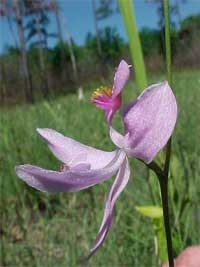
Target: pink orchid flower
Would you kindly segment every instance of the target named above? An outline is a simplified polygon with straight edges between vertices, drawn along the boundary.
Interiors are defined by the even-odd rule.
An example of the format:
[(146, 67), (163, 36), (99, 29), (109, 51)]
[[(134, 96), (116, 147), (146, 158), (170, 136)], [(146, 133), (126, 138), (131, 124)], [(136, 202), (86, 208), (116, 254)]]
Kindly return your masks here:
[[(96, 149), (82, 144), (51, 129), (36, 129), (55, 156), (65, 164), (60, 172), (40, 168), (36, 166), (28, 165), (21, 165), (16, 167), (16, 172), (19, 177), (32, 187), (44, 192), (72, 192), (79, 191), (103, 182), (107, 180), (112, 176), (117, 173), (116, 178), (111, 188), (107, 198), (102, 222), (96, 239), (90, 251), (90, 256), (102, 245), (112, 224), (114, 216), (114, 207), (117, 199), (129, 180), (130, 172), (128, 161), (128, 156), (136, 157), (142, 160), (146, 163), (150, 163), (161, 149), (165, 146), (173, 131), (176, 122), (177, 114), (177, 107), (175, 97), (167, 82), (156, 84), (149, 87), (134, 101), (129, 104), (124, 110), (122, 117), (125, 129), (124, 137), (110, 126), (110, 138), (117, 147), (115, 151), (109, 152)], [(115, 81), (115, 89), (118, 93), (125, 83), (130, 69), (125, 66), (126, 71), (120, 72), (124, 74), (120, 76), (117, 75)], [(120, 85), (118, 87), (118, 77)]]
[(115, 74), (114, 78), (114, 82), (112, 90), (110, 88), (106, 87), (101, 87), (96, 90), (92, 95), (91, 100), (97, 107), (105, 111), (106, 115), (106, 119), (109, 125), (110, 124), (111, 124), (113, 116), (120, 107), (122, 102), (121, 92), (123, 89), (129, 77), (130, 72), (129, 68), (131, 67), (123, 60), (122, 60), (119, 65)]

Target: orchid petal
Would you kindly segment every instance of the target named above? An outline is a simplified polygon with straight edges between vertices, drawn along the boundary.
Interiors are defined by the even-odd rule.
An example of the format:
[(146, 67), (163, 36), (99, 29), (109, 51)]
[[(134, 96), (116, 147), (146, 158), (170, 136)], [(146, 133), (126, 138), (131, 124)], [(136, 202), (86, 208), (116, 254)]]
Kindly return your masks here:
[(175, 97), (171, 89), (166, 81), (161, 83), (155, 84), (149, 87), (133, 102), (126, 107), (122, 115), (125, 127), (125, 149), (129, 155), (141, 159), (146, 163), (150, 163), (161, 149), (163, 148), (171, 136), (174, 129), (177, 117), (177, 106)]
[(125, 158), (120, 168), (116, 178), (114, 182), (108, 195), (104, 212), (104, 216), (100, 228), (98, 235), (91, 250), (90, 251), (89, 257), (91, 257), (102, 244), (105, 239), (112, 224), (114, 216), (114, 209), (115, 203), (120, 194), (124, 189), (128, 182), (130, 175), (130, 169), (129, 167), (127, 158)]
[(72, 166), (77, 164), (77, 162), (86, 162), (87, 160), (87, 153), (81, 153), (79, 154), (73, 158), (70, 162), (70, 166), (71, 164)]
[(59, 172), (50, 170), (46, 170), (36, 166), (28, 165), (21, 165), (16, 167), (16, 172), (19, 178), (20, 178), (24, 181), (30, 186), (44, 192), (73, 192), (81, 190), (102, 182), (108, 179), (117, 172), (125, 158), (125, 153), (121, 150), (117, 150), (113, 152), (114, 155), (111, 161), (108, 162), (104, 167), (97, 169), (90, 169), (86, 168), (80, 170), (74, 169), (63, 172)]
[(122, 102), (121, 94), (117, 96), (116, 97), (111, 99), (112, 106), (107, 108), (107, 106), (105, 106), (106, 118), (107, 123), (110, 125), (112, 124), (112, 121), (113, 117), (117, 111), (120, 107)]
[(129, 77), (130, 71), (129, 65), (125, 62), (127, 61), (122, 60), (119, 65), (115, 74), (114, 81), (114, 83), (112, 91), (112, 98), (114, 98), (118, 95), (119, 95), (122, 90), (124, 87)]
[(106, 120), (109, 126), (110, 125), (112, 124), (112, 121), (115, 111), (114, 112), (112, 108), (108, 110), (106, 110), (105, 114)]
[(82, 162), (84, 163), (78, 163), (78, 164), (73, 166), (70, 168), (71, 170), (82, 171), (89, 170), (91, 168), (90, 164), (86, 163)]
[(117, 147), (122, 148), (124, 145), (124, 136), (123, 136), (113, 128), (111, 126), (110, 128), (110, 137), (112, 141)]
[[(105, 166), (108, 162), (110, 162), (115, 155), (115, 152), (108, 152), (99, 150), (92, 147), (87, 146), (78, 142), (71, 138), (67, 137), (66, 137), (52, 129), (46, 129), (37, 129), (37, 131), (47, 144), (49, 148), (56, 157), (70, 167), (74, 165), (74, 161), (78, 161), (76, 160), (79, 159), (79, 162), (76, 163), (82, 162), (84, 158), (85, 163), (91, 164), (90, 165), (92, 170), (93, 169), (100, 169)], [(80, 158), (82, 157), (83, 159)]]

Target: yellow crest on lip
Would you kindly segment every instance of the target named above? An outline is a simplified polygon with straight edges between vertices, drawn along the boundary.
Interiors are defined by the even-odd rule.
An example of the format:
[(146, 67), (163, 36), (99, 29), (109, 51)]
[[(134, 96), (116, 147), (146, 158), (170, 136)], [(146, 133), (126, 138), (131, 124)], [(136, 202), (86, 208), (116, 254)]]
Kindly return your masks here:
[(112, 91), (111, 89), (107, 87), (102, 86), (98, 88), (92, 93), (91, 98), (92, 99), (93, 99), (99, 96), (103, 95), (109, 97), (113, 96), (112, 95)]

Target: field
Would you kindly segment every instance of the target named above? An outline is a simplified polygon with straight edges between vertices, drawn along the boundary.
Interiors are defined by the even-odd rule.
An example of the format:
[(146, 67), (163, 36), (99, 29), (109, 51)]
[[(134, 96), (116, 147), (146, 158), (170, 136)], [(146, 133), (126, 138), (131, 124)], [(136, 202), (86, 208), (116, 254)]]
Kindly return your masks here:
[[(115, 222), (103, 246), (88, 263), (83, 263), (82, 259), (87, 253), (97, 233), (102, 218), (105, 199), (113, 178), (109, 181), (78, 193), (60, 194), (47, 194), (38, 192), (30, 188), (18, 179), (14, 171), (15, 165), (29, 163), (56, 170), (61, 163), (56, 160), (42, 140), (38, 136), (35, 130), (37, 127), (46, 128), (52, 128), (83, 143), (102, 149), (111, 150), (114, 146), (109, 139), (107, 128), (104, 118), (104, 114), (88, 101), (92, 90), (86, 87), (85, 101), (80, 102), (75, 94), (68, 94), (46, 102), (39, 102), (33, 106), (23, 105), (17, 107), (1, 108), (0, 121), (0, 152), (1, 204), (1, 252), (2, 266), (24, 266), (33, 267), (46, 266), (50, 267), (63, 266), (158, 266), (158, 260), (155, 254), (154, 241), (154, 231), (151, 220), (143, 217), (135, 210), (135, 206), (144, 205), (159, 204), (159, 194), (156, 179), (151, 175), (151, 179), (147, 180), (146, 169), (143, 164), (131, 158), (131, 167), (132, 173), (130, 181), (126, 189), (117, 201)], [(200, 154), (200, 71), (194, 70), (174, 71), (174, 84), (173, 89), (177, 98), (179, 110), (179, 117), (173, 139), (173, 154), (170, 172), (170, 209), (175, 255), (187, 246), (200, 243), (200, 166), (199, 162)], [(124, 103), (131, 101), (138, 94), (134, 83), (130, 81), (124, 93)], [(154, 75), (149, 76), (151, 82), (156, 82), (164, 79), (164, 75)], [(122, 129), (119, 115), (117, 115), (114, 124), (117, 129)], [(153, 190), (148, 190), (151, 183)]]

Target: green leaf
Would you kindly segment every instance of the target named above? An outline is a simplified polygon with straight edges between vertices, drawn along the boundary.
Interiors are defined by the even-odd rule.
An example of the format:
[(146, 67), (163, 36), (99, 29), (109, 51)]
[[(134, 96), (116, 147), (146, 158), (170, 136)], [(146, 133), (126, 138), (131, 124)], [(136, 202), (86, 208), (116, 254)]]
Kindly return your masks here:
[(156, 235), (157, 240), (158, 252), (160, 263), (167, 261), (168, 257), (167, 250), (167, 246), (165, 234), (164, 223), (163, 218), (158, 218), (160, 219), (155, 219), (153, 220), (153, 224)]
[(159, 258), (160, 263), (165, 262), (167, 259), (167, 248), (166, 244), (165, 231), (163, 221), (163, 211), (161, 207), (159, 206), (137, 206), (135, 207), (138, 212), (148, 218), (152, 219), (153, 227), (155, 231), (155, 234), (157, 243), (157, 247)]
[(143, 215), (149, 218), (154, 219), (162, 218), (163, 216), (163, 212), (161, 207), (157, 206), (137, 206), (135, 207), (138, 212)]

